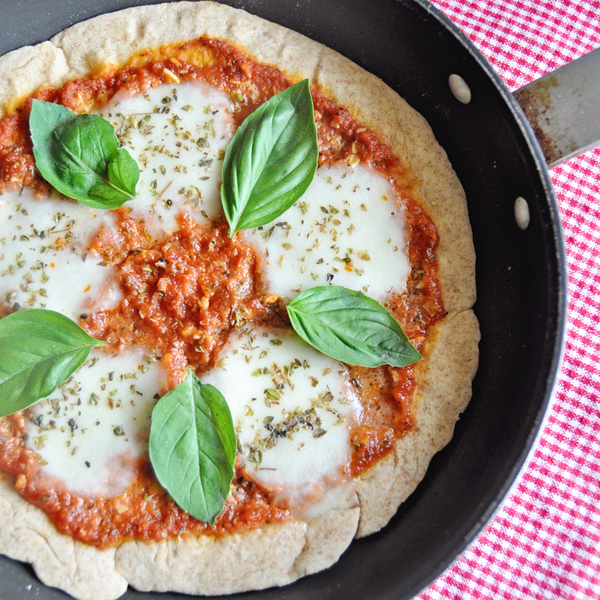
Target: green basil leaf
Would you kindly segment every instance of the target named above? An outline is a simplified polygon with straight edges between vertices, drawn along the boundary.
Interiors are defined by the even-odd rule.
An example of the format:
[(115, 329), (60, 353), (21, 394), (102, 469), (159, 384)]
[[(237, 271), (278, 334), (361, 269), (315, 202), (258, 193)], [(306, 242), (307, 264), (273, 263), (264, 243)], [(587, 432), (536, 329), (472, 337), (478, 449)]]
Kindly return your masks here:
[(236, 132), (226, 151), (223, 165), (221, 195), (225, 215), (230, 226), (230, 237), (240, 230), (267, 224), (291, 207), (304, 193), (314, 178), (318, 162), (318, 147), (313, 104), (308, 80), (304, 80), (274, 96), (249, 115)]
[[(90, 189), (90, 195), (99, 200), (105, 200), (101, 207), (106, 209), (108, 202), (116, 204), (110, 208), (117, 208), (135, 195), (135, 190), (139, 176), (139, 169), (137, 164), (126, 149), (120, 148), (116, 153), (108, 164), (107, 170), (108, 182), (101, 180)], [(131, 192), (124, 193), (119, 190), (131, 190)]]
[(44, 178), (61, 193), (91, 207), (105, 209), (118, 208), (126, 201), (134, 197), (139, 175), (138, 164), (125, 149), (119, 149), (119, 144), (113, 126), (98, 115), (77, 115), (61, 105), (34, 100), (32, 106), (29, 122), (36, 166)]
[(193, 372), (189, 371), (186, 380), (163, 396), (153, 410), (149, 444), (150, 459), (158, 480), (180, 507), (197, 519), (212, 525), (222, 510), (230, 490), (230, 485), (233, 477), (236, 452), (236, 437), (230, 410), (224, 397), (216, 388), (208, 384), (204, 385)]
[(293, 328), (305, 341), (326, 355), (349, 364), (374, 367), (386, 364), (400, 367), (416, 362), (422, 358), (418, 351), (413, 347), (400, 325), (387, 310), (377, 302), (361, 293), (339, 286), (319, 286), (307, 290), (292, 300), (286, 308)]
[(24, 409), (53, 393), (57, 387), (65, 381), (83, 364), (92, 349), (97, 346), (104, 346), (104, 342), (96, 340), (90, 336), (77, 324), (61, 314), (52, 311), (40, 309), (31, 309), (17, 312), (0, 319), (0, 416), (5, 416)]

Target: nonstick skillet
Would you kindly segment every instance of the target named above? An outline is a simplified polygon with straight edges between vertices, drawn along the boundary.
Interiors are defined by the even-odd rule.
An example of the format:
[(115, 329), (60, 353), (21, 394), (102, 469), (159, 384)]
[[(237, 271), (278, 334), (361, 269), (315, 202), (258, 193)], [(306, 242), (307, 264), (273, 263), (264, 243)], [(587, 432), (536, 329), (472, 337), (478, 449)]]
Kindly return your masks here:
[[(468, 39), (424, 0), (229, 0), (229, 4), (293, 29), (329, 46), (381, 78), (426, 117), (448, 155), (466, 191), (477, 257), (478, 300), (474, 308), (481, 324), (480, 367), (473, 384), (473, 400), (457, 425), (452, 442), (434, 458), (424, 480), (383, 531), (353, 543), (338, 563), (325, 572), (305, 578), (285, 588), (230, 596), (233, 600), (379, 599), (409, 599), (442, 572), (478, 534), (512, 486), (534, 443), (550, 399), (561, 356), (566, 307), (565, 256), (558, 211), (543, 155), (514, 97)], [(40, 42), (78, 21), (121, 8), (157, 2), (129, 0), (24, 0), (0, 3), (0, 54), (23, 45)], [(65, 598), (64, 593), (41, 586), (29, 566), (0, 557), (0, 597), (19, 599), (33, 596), (42, 600)], [(472, 100), (464, 105), (452, 93), (447, 80), (458, 73), (470, 87)], [(515, 200), (520, 197), (526, 201), (531, 219), (526, 230), (519, 227), (515, 219)], [(124, 598), (175, 599), (178, 594), (141, 594), (131, 589)]]

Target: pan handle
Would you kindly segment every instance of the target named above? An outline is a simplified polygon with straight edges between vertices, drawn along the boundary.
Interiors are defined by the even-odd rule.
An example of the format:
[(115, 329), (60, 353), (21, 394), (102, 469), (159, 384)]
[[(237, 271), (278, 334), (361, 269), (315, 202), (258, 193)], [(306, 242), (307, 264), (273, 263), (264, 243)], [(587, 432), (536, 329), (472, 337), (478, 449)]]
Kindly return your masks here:
[(548, 166), (552, 167), (575, 156), (600, 143), (600, 47), (590, 53), (574, 61), (515, 91), (514, 96), (522, 108), (534, 131), (544, 153)]

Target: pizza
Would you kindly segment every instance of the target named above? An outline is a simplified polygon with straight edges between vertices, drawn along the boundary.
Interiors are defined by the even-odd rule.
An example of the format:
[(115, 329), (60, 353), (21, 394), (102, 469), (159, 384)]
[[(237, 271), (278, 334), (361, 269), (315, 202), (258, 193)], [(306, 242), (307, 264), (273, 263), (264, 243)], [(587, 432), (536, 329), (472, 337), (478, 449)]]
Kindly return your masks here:
[[(242, 11), (212, 2), (179, 2), (124, 10), (80, 23), (39, 45), (14, 51), (0, 59), (0, 324), (53, 311), (94, 340), (78, 369), (34, 404), (0, 418), (0, 553), (32, 564), (41, 580), (78, 598), (113, 599), (128, 589), (224, 594), (287, 584), (333, 565), (353, 539), (381, 530), (423, 477), (433, 455), (449, 442), (455, 423), (469, 401), (477, 361), (478, 325), (472, 309), (475, 298), (475, 261), (464, 191), (426, 121), (381, 81), (333, 51), (298, 34)], [(55, 111), (58, 120), (98, 114), (114, 135), (115, 177), (134, 180), (135, 192), (113, 207), (115, 180), (94, 189), (98, 202), (76, 201), (44, 172), (36, 111)], [(189, 476), (161, 448), (175, 448), (189, 432), (173, 433), (157, 410), (165, 398), (213, 395), (216, 389), (227, 402), (233, 430), (226, 444), (213, 414), (201, 435), (194, 430), (195, 458), (222, 441), (232, 469), (218, 510), (196, 513), (179, 499), (177, 485)], [(254, 171), (229, 173), (234, 147), (257, 148), (266, 133), (254, 128), (277, 101), (282, 107), (301, 88), (316, 142), (309, 159), (280, 131), (279, 158), (267, 183), (264, 169), (253, 184), (265, 198), (271, 193), (271, 179), (301, 173), (290, 186), (302, 190), (275, 216), (249, 217), (226, 204), (231, 180), (242, 189)], [(336, 308), (348, 330), (368, 330), (367, 310), (384, 311), (387, 329), (399, 326), (421, 360), (370, 366), (324, 350), (347, 334), (322, 328), (301, 333), (309, 305), (321, 315)], [(94, 145), (104, 134), (77, 131), (77, 143)], [(197, 495), (212, 499), (205, 483)], [(56, 181), (80, 176), (62, 171)], [(385, 354), (383, 337), (374, 353)]]

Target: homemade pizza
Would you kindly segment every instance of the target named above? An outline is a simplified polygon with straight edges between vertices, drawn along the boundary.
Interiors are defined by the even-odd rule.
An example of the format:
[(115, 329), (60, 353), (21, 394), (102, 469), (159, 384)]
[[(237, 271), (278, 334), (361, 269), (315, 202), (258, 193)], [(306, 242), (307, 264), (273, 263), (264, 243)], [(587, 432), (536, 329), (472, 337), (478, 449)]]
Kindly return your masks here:
[(333, 565), (353, 539), (381, 530), (423, 477), (432, 456), (450, 440), (456, 420), (469, 401), (477, 361), (478, 325), (472, 309), (475, 298), (475, 261), (464, 191), (426, 121), (381, 81), (333, 51), (294, 32), (235, 9), (212, 2), (178, 2), (124, 10), (75, 25), (39, 46), (20, 48), (0, 60), (0, 553), (31, 564), (42, 581), (81, 599), (116, 599), (131, 585), (137, 589), (212, 595), (280, 586)]

